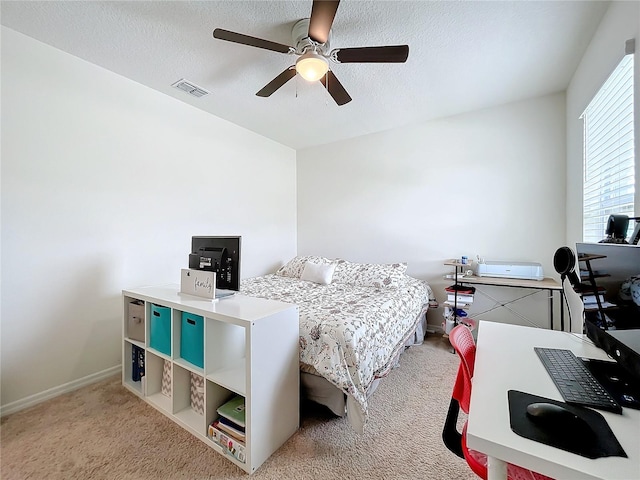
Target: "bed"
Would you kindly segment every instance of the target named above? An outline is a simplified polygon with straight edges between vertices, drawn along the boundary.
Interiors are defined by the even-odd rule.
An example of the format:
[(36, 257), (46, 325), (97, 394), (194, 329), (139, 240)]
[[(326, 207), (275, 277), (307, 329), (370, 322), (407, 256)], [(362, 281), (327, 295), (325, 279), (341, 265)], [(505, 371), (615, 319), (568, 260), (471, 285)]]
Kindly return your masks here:
[(407, 264), (380, 264), (358, 263), (315, 256), (297, 256), (281, 267), (276, 273), (242, 280), (240, 290), (242, 294), (293, 303), (299, 306), (301, 389), (304, 396), (331, 409), (337, 415), (346, 415), (355, 431), (363, 432), (367, 419), (367, 402), (378, 383), (397, 363), (400, 355), (409, 345), (422, 343), (425, 333), (427, 308), (436, 301), (432, 291), (426, 282), (406, 275)]

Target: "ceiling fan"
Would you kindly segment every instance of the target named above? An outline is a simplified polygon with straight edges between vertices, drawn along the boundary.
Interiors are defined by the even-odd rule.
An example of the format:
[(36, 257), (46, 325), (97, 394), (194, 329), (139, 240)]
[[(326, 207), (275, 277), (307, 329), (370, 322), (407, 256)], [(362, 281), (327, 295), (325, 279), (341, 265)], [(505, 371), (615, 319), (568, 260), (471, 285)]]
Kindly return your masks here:
[(331, 29), (340, 0), (314, 0), (310, 18), (297, 21), (292, 30), (292, 34), (294, 47), (218, 28), (213, 31), (213, 38), (287, 54), (298, 55), (295, 64), (286, 69), (255, 94), (263, 98), (271, 95), (297, 74), (309, 81), (320, 81), (338, 105), (344, 105), (352, 100), (347, 92), (329, 67), (329, 60), (336, 63), (403, 63), (408, 59), (409, 45), (382, 46), (330, 49)]

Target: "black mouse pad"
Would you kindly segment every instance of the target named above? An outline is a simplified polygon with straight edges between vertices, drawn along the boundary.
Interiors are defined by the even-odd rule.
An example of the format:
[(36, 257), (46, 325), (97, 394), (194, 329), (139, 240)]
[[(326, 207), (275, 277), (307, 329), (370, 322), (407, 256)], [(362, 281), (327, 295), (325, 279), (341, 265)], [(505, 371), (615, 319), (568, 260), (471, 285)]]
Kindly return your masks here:
[[(621, 446), (602, 415), (598, 412), (588, 408), (571, 405), (551, 399), (513, 390), (508, 390), (508, 397), (510, 420), (510, 425), (513, 432), (523, 437), (551, 446), (592, 459), (610, 456), (628, 457)], [(555, 404), (563, 407), (586, 421), (585, 430), (581, 430), (578, 426), (571, 428), (564, 427), (558, 422), (543, 424), (530, 419), (526, 411), (528, 405), (539, 402)]]

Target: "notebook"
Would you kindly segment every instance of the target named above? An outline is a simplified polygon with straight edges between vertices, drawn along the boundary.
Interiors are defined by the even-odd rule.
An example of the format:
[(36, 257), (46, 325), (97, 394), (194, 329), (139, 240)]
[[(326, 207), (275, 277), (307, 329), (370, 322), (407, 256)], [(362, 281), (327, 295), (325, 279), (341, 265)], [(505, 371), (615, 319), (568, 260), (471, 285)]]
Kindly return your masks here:
[(217, 409), (217, 413), (222, 416), (230, 420), (241, 427), (245, 427), (245, 398), (239, 395), (236, 395), (230, 400), (221, 406)]

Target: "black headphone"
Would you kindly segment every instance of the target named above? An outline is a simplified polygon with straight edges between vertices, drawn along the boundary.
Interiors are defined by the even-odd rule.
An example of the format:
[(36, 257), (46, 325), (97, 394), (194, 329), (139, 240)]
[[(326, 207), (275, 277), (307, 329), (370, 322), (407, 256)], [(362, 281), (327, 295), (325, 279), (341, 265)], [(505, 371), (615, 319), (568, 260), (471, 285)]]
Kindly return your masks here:
[(555, 252), (553, 262), (556, 272), (560, 274), (562, 282), (567, 277), (573, 287), (577, 287), (580, 285), (580, 281), (574, 270), (576, 263), (576, 259), (574, 253), (570, 248), (565, 246), (566, 247), (561, 247)]

